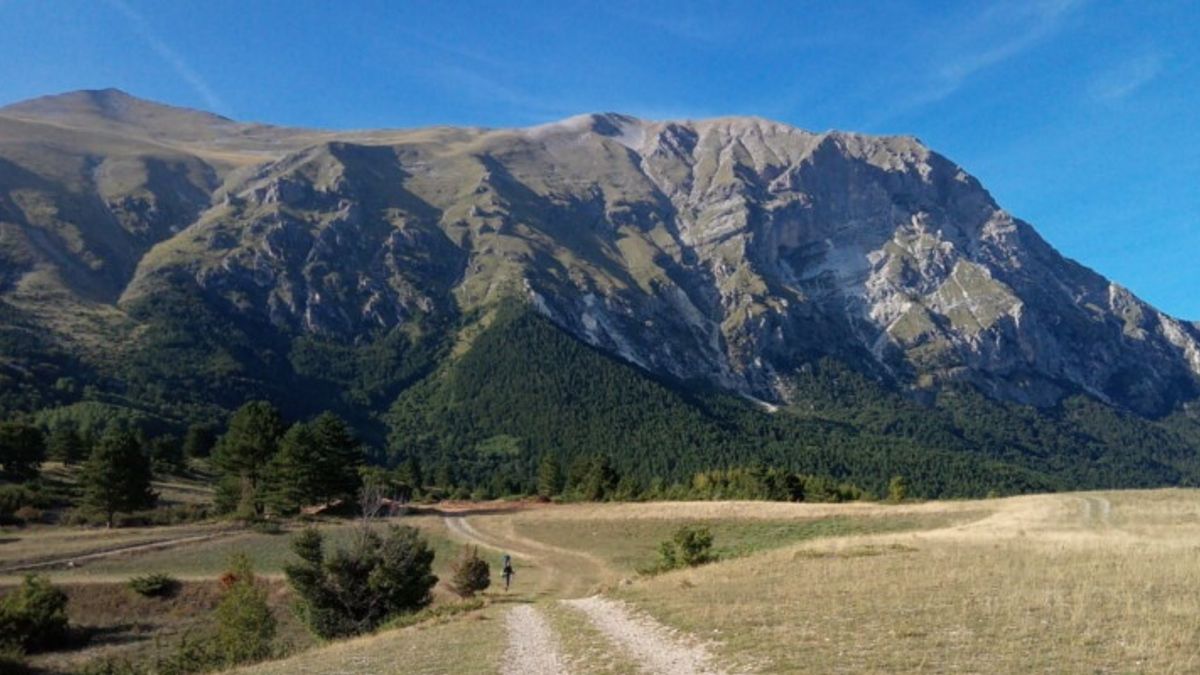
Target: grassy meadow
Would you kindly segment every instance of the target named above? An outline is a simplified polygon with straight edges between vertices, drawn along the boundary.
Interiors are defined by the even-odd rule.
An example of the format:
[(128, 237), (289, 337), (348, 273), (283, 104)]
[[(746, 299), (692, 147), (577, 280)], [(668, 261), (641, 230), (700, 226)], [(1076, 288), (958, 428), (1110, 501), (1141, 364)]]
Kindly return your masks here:
[[(898, 504), (801, 504), (729, 502), (548, 505), (526, 503), (441, 505), (395, 520), (421, 528), (438, 554), (434, 569), (445, 580), (450, 563), (466, 544), (476, 545), (493, 566), (494, 584), (478, 605), (461, 605), (440, 587), (434, 607), (417, 619), (357, 639), (319, 644), (289, 613), (290, 594), (280, 575), (290, 535), (235, 531), (161, 550), (141, 550), (46, 572), (71, 595), (72, 620), (96, 632), (86, 649), (34, 658), (32, 664), (61, 673), (101, 655), (144, 656), (201, 621), (218, 596), (214, 579), (231, 553), (246, 551), (271, 586), (270, 598), (292, 657), (244, 668), (239, 673), (499, 673), (510, 635), (505, 616), (516, 603), (533, 603), (546, 619), (573, 673), (638, 673), (638, 661), (612, 644), (582, 613), (558, 600), (600, 594), (623, 601), (677, 633), (703, 642), (728, 672), (1194, 672), (1200, 669), (1200, 491), (1179, 489), (1027, 496), (992, 500)], [(40, 549), (63, 552), (179, 535), (206, 534), (218, 526), (203, 524), (113, 531), (35, 527), (1, 534), (0, 561), (10, 561)], [(638, 573), (654, 561), (658, 544), (684, 523), (709, 527), (718, 562), (652, 576)], [(162, 571), (186, 580), (179, 595), (167, 600), (140, 599), (123, 585), (129, 575)], [(512, 554), (518, 571), (511, 593), (499, 588), (498, 556)], [(319, 524), (334, 543), (352, 535), (353, 522), (328, 520)]]

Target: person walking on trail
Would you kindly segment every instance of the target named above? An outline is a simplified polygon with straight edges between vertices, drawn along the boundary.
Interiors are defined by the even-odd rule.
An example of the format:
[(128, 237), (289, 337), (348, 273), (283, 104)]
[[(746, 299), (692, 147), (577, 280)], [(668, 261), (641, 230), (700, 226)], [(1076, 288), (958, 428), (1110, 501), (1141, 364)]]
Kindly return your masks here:
[(510, 586), (512, 577), (515, 573), (512, 564), (512, 560), (510, 555), (506, 554), (503, 557), (502, 575), (505, 583), (505, 590), (508, 591)]

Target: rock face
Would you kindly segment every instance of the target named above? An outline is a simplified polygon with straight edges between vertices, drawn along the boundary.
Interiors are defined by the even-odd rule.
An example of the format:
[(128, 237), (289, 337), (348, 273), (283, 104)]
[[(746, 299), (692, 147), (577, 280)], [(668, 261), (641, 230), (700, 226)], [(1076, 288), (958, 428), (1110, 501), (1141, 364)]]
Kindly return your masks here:
[[(193, 286), (240, 317), (352, 343), (428, 315), (456, 316), (514, 294), (526, 298), (552, 321), (580, 339), (663, 376), (702, 381), (774, 403), (791, 404), (790, 377), (826, 355), (918, 393), (955, 380), (969, 381), (996, 398), (1046, 406), (1077, 390), (1146, 415), (1160, 414), (1200, 394), (1200, 329), (1155, 310), (1123, 288), (1055, 252), (1030, 226), (1003, 211), (974, 177), (912, 138), (808, 132), (757, 118), (734, 118), (692, 122), (650, 122), (619, 115), (588, 115), (529, 129), (329, 133), (255, 126), (138, 101), (115, 91), (51, 98), (0, 110), (0, 229), (11, 236), (1, 277), (5, 302), (38, 314), (38, 295), (50, 283), (86, 308), (126, 308), (178, 284)], [(48, 147), (59, 153), (52, 163), (37, 158)]]

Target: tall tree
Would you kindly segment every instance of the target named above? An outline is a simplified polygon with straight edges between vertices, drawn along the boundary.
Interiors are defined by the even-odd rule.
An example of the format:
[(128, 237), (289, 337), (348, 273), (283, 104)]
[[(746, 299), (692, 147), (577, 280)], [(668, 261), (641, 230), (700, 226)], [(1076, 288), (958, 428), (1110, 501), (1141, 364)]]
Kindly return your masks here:
[(197, 458), (208, 457), (211, 453), (217, 441), (215, 433), (210, 425), (202, 424), (193, 424), (188, 427), (184, 438), (183, 449), (185, 456)]
[(364, 464), (364, 454), (361, 445), (348, 425), (334, 413), (326, 411), (311, 422), (312, 433), (316, 439), (320, 456), (319, 463), (322, 479), (319, 490), (315, 495), (320, 501), (329, 502), (340, 499), (346, 502), (354, 501), (362, 484), (359, 468)]
[(64, 421), (54, 426), (49, 436), (47, 444), (47, 454), (50, 459), (58, 461), (68, 465), (74, 464), (86, 458), (89, 449), (76, 424), (70, 421)]
[(262, 513), (262, 483), (269, 463), (277, 451), (278, 442), (284, 431), (284, 426), (278, 410), (267, 401), (254, 401), (244, 405), (231, 417), (227, 431), (221, 438), (214, 451), (214, 461), (223, 474), (221, 492), (227, 497), (232, 495), (235, 503), (240, 500), (249, 502), (250, 510), (256, 515)]
[(105, 515), (108, 527), (112, 526), (115, 514), (153, 507), (157, 501), (157, 496), (151, 489), (152, 472), (149, 460), (142, 452), (135, 435), (130, 431), (114, 426), (107, 431), (96, 444), (84, 468), (83, 477), (83, 508)]
[(0, 422), (0, 464), (9, 475), (19, 481), (30, 480), (37, 477), (41, 463), (45, 458), (46, 451), (44, 438), (40, 429), (34, 426), (19, 422)]
[(547, 499), (560, 493), (562, 486), (561, 466), (558, 459), (552, 453), (545, 453), (541, 459), (538, 470), (538, 495)]
[(279, 443), (279, 450), (271, 462), (266, 500), (269, 506), (276, 512), (283, 515), (295, 514), (302, 506), (316, 502), (324, 489), (324, 472), (318, 440), (310, 424), (298, 421), (290, 427)]

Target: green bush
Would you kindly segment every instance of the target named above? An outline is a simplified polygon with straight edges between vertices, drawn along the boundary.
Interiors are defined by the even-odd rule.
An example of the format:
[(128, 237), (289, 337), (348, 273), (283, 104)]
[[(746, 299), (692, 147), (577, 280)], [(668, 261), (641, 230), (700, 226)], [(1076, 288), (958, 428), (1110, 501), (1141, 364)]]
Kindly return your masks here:
[(276, 621), (267, 603), (267, 592), (257, 581), (248, 558), (242, 554), (234, 557), (232, 567), (221, 579), (230, 581), (215, 611), (216, 631), (212, 644), (220, 661), (229, 666), (266, 659), (273, 654), (273, 641), (276, 630)]
[(171, 576), (160, 573), (152, 573), (131, 578), (128, 583), (129, 587), (138, 594), (145, 597), (171, 597), (180, 589), (180, 582)]
[(661, 543), (659, 549), (659, 569), (664, 571), (679, 568), (696, 566), (712, 561), (713, 557), (712, 553), (713, 537), (708, 528), (699, 526), (683, 526), (676, 531), (672, 538)]
[(17, 589), (10, 592), (0, 600), (0, 649), (35, 651), (56, 647), (63, 643), (67, 635), (68, 620), (66, 610), (68, 599), (65, 593), (51, 585), (45, 577), (29, 574)]
[(907, 481), (901, 476), (893, 476), (890, 480), (888, 487), (888, 501), (892, 503), (900, 503), (906, 499), (908, 491)]
[(44, 500), (36, 493), (23, 485), (0, 485), (0, 523), (14, 523), (19, 522), (16, 513), (26, 507), (35, 508), (44, 506)]
[(434, 554), (417, 529), (391, 525), (383, 535), (364, 526), (348, 548), (337, 550), (326, 557), (321, 532), (310, 528), (296, 535), (291, 548), (301, 562), (285, 566), (285, 574), (299, 597), (298, 614), (315, 634), (325, 639), (364, 633), (373, 630), (392, 616), (425, 608), (432, 600), (431, 592), (438, 579), (431, 571)]
[(462, 598), (469, 598), (484, 590), (490, 586), (490, 567), (486, 561), (479, 557), (477, 547), (467, 547), (460, 558), (452, 565), (452, 572), (451, 589)]

